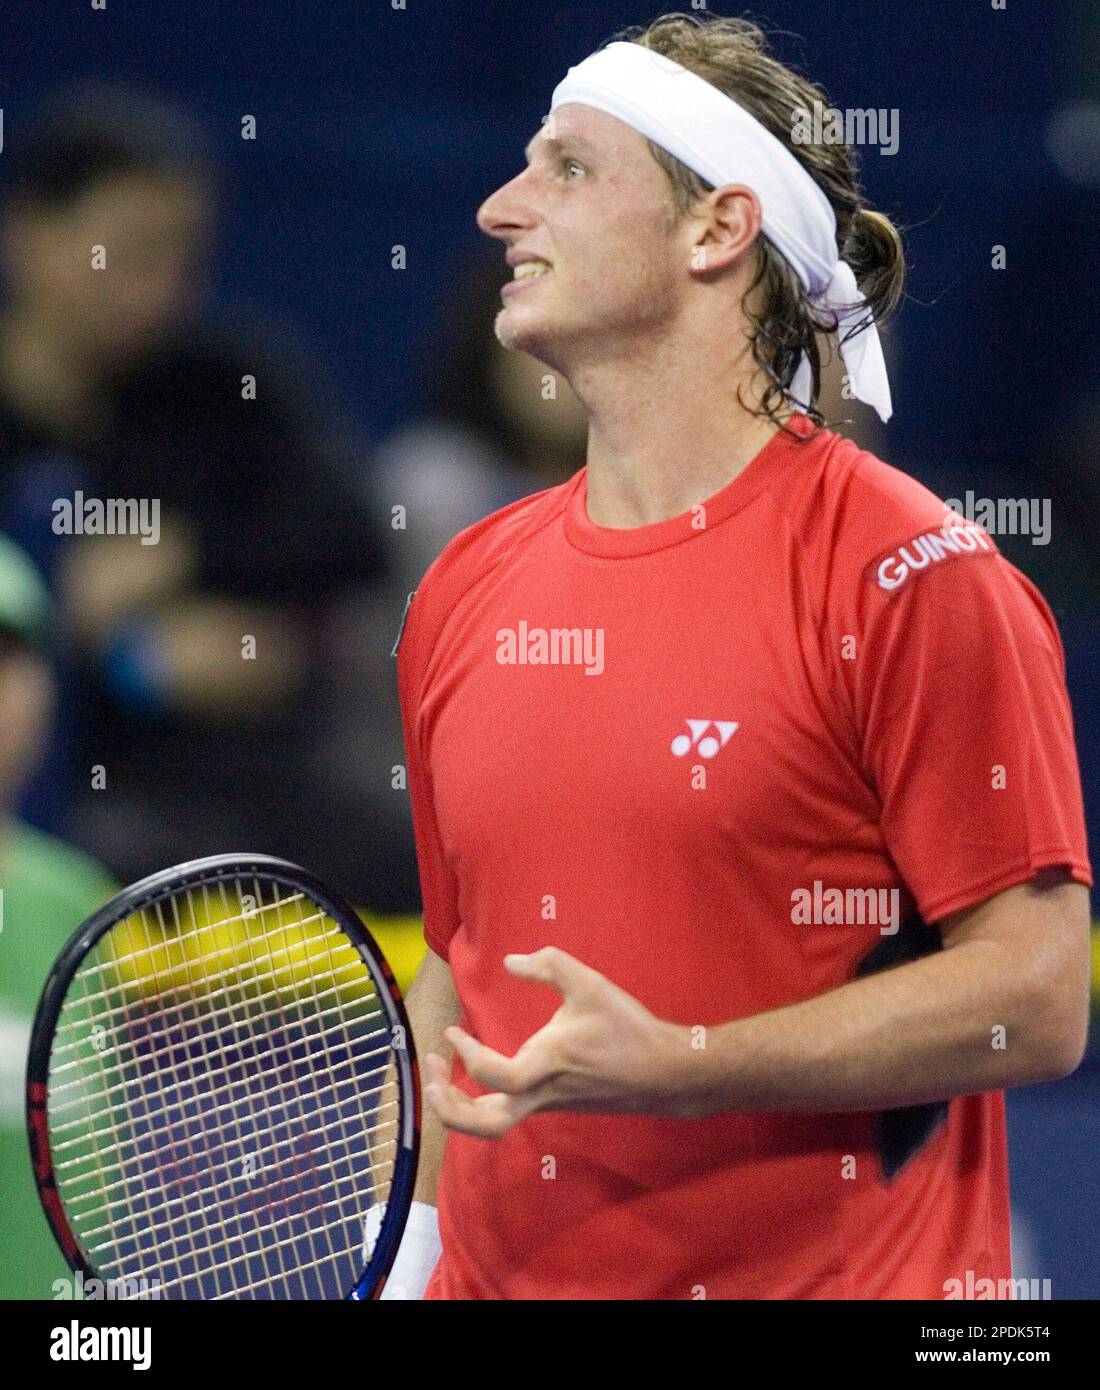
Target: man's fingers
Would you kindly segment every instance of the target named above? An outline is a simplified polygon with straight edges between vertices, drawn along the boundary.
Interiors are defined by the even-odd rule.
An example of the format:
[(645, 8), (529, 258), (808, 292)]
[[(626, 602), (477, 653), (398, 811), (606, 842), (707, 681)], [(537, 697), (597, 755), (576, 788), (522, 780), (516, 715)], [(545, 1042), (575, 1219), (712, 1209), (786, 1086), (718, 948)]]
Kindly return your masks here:
[[(429, 1076), (424, 1093), (427, 1101), (447, 1127), (471, 1136), (489, 1139), (499, 1138), (526, 1116), (538, 1109), (541, 1097), (534, 1088), (520, 1090), (515, 1094), (506, 1094), (499, 1090), (486, 1096), (471, 1097), (449, 1081), (450, 1064), (437, 1054), (429, 1053), (424, 1057)], [(490, 1057), (497, 1058), (507, 1066), (512, 1066), (513, 1062), (483, 1048)], [(474, 1080), (482, 1080), (471, 1071)]]
[(445, 1126), (460, 1133), (486, 1139), (500, 1138), (525, 1115), (525, 1110), (516, 1108), (514, 1099), (499, 1093), (471, 1098), (456, 1087), (431, 1081), (425, 1089), (425, 1096)]
[(438, 1054), (430, 1053), (425, 1056), (425, 1063), (430, 1076), (424, 1089), (425, 1098), (440, 1118), (448, 1127), (461, 1129), (463, 1116), (472, 1099), (449, 1081), (449, 1064)]
[(459, 1027), (453, 1026), (445, 1030), (445, 1035), (459, 1053), (468, 1074), (484, 1086), (511, 1095), (525, 1091), (543, 1079), (530, 1057), (521, 1061), (517, 1058), (508, 1058), (479, 1042)]
[(505, 968), (513, 975), (519, 978), (549, 984), (565, 997), (578, 992), (594, 980), (602, 978), (598, 973), (561, 949), (550, 946), (529, 954), (510, 953), (504, 957)]

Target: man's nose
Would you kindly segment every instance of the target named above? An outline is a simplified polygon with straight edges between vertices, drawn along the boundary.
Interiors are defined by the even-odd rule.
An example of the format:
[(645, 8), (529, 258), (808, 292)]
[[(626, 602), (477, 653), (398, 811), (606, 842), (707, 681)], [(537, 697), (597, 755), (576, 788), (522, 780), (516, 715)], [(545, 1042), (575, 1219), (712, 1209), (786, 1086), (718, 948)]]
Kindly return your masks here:
[(525, 186), (524, 179), (529, 171), (525, 170), (493, 193), (483, 203), (477, 212), (477, 224), (480, 230), (487, 235), (507, 240), (531, 226), (534, 219), (529, 200), (524, 195)]

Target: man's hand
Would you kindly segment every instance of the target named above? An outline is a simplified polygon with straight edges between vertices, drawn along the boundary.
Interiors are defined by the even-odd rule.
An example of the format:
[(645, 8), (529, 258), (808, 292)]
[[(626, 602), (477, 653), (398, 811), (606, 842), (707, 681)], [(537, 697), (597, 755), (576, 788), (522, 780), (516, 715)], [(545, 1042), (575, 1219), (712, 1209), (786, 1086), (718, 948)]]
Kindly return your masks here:
[(689, 1030), (657, 1019), (636, 1000), (594, 970), (559, 949), (550, 946), (531, 954), (505, 956), (505, 968), (517, 978), (549, 984), (562, 995), (562, 1005), (544, 1027), (530, 1037), (511, 1059), (491, 1050), (454, 1025), (444, 1035), (453, 1043), (471, 1077), (493, 1092), (473, 1099), (448, 1081), (448, 1066), (438, 1054), (429, 1053), (425, 1059), (430, 1076), (424, 1094), (446, 1127), (480, 1138), (499, 1138), (531, 1112), (554, 1110), (675, 1116), (683, 1113), (678, 1075), (690, 1053)]

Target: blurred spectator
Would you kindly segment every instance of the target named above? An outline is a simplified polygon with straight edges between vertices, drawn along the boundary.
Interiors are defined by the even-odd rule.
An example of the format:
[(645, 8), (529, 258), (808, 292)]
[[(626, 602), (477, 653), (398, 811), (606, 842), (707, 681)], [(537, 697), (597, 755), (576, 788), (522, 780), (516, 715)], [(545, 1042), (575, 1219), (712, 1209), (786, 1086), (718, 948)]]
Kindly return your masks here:
[(68, 1270), (42, 1214), (31, 1170), (24, 1116), (24, 1078), (28, 1043), (36, 1005), (55, 957), (75, 928), (114, 891), (109, 878), (91, 859), (18, 820), (14, 810), (20, 787), (32, 768), (44, 742), (54, 694), (48, 646), (53, 625), (49, 598), (34, 568), (12, 543), (0, 536), (0, 890), (0, 1153), (0, 1298), (51, 1298), (51, 1280), (68, 1276)]
[[(258, 342), (216, 333), (198, 321), (204, 263), (212, 241), (217, 192), (211, 158), (184, 114), (152, 98), (111, 88), (82, 86), (56, 100), (11, 154), (13, 162), (1, 235), (6, 295), (0, 310), (0, 525), (30, 552), (56, 591), (72, 650), (63, 678), (61, 739), (26, 806), (39, 823), (64, 832), (128, 880), (176, 860), (218, 850), (253, 849), (284, 854), (328, 875), (335, 841), (363, 846), (361, 828), (331, 814), (306, 751), (306, 736), (335, 654), (326, 643), (325, 612), (332, 595), (378, 576), (380, 548), (350, 483), (349, 447), (307, 399), (302, 372)], [(126, 498), (146, 508), (147, 534), (57, 535), (58, 504), (80, 511), (81, 496), (105, 502)]]
[[(432, 382), (424, 414), (387, 440), (379, 451), (370, 480), (373, 506), (391, 541), (390, 570), (395, 589), (413, 590), (427, 566), (458, 531), (518, 498), (565, 481), (585, 463), (588, 418), (565, 380), (526, 353), (505, 351), (492, 329), (501, 305), (500, 290), (511, 274), (499, 249), (488, 256), (482, 253), (457, 277), (458, 291), (444, 308), (441, 330), (435, 334), (426, 369)], [(392, 527), (392, 507), (406, 508), (405, 529)]]

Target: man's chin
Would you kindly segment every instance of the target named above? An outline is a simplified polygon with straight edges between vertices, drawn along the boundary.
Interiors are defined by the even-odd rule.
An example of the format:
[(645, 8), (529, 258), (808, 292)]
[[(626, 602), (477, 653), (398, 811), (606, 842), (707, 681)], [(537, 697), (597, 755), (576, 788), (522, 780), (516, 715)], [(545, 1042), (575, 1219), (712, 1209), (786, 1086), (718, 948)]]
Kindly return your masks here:
[(507, 306), (498, 313), (494, 326), (497, 339), (505, 349), (512, 351), (522, 351), (540, 360), (546, 360), (546, 355), (550, 352), (553, 336), (545, 322), (538, 322), (536, 316), (514, 311)]

